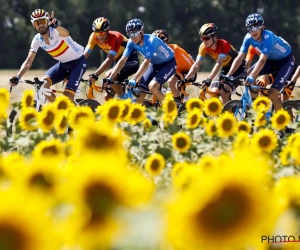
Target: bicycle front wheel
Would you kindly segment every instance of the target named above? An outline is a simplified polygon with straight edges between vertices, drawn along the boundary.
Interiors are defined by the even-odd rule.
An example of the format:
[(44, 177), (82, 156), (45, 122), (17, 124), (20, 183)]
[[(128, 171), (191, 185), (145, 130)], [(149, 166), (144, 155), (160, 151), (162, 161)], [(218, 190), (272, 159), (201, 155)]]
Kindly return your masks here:
[(249, 112), (248, 111), (250, 110), (250, 106), (248, 105), (247, 104), (244, 113), (242, 110), (242, 102), (239, 100), (231, 100), (225, 104), (223, 108), (223, 112), (227, 111), (230, 112), (234, 113), (235, 117), (239, 120), (243, 120), (244, 119), (248, 116)]
[(95, 100), (85, 99), (78, 103), (79, 106), (88, 106), (94, 111), (92, 112), (96, 112), (97, 107), (101, 105), (100, 103)]
[(295, 111), (300, 110), (300, 101), (296, 100), (287, 100), (282, 103), (284, 110), (288, 111), (288, 112), (293, 119), (293, 121), (297, 121), (296, 122), (300, 120), (300, 118), (298, 114), (297, 115)]

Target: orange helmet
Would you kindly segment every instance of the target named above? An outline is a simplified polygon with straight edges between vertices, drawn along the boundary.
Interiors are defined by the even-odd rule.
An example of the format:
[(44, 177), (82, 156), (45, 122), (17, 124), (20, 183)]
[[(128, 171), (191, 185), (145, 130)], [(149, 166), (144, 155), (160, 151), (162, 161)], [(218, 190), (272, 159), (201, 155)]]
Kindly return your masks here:
[(109, 30), (110, 26), (110, 22), (104, 17), (100, 17), (98, 18), (94, 21), (92, 25), (92, 29), (94, 32), (107, 31)]
[(154, 31), (152, 34), (158, 37), (163, 41), (166, 43), (168, 43), (169, 39), (169, 36), (166, 30), (159, 29), (159, 30)]
[(208, 24), (204, 24), (200, 29), (199, 34), (201, 36), (209, 36), (213, 37), (217, 35), (217, 30), (218, 32), (217, 26), (213, 23), (206, 23)]

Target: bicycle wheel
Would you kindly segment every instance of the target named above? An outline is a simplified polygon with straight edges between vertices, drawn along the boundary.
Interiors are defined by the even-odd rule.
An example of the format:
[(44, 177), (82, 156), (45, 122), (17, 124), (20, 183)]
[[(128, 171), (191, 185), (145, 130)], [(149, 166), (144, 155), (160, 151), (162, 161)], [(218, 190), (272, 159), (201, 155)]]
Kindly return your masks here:
[(300, 119), (299, 114), (298, 116), (295, 112), (296, 110), (300, 110), (300, 101), (298, 100), (287, 100), (282, 103), (284, 110), (288, 111), (288, 112), (291, 116), (292, 118), (293, 116), (293, 121), (299, 121)]
[(242, 102), (239, 100), (231, 100), (225, 104), (223, 108), (223, 112), (228, 111), (234, 113), (236, 117), (238, 120), (242, 120), (246, 118), (248, 115), (248, 111), (250, 110), (250, 106), (248, 105), (247, 104), (246, 108), (244, 112), (242, 112)]
[(93, 100), (85, 99), (78, 103), (79, 106), (89, 106), (93, 111), (94, 112), (96, 111), (97, 107), (101, 105), (100, 103), (95, 100)]

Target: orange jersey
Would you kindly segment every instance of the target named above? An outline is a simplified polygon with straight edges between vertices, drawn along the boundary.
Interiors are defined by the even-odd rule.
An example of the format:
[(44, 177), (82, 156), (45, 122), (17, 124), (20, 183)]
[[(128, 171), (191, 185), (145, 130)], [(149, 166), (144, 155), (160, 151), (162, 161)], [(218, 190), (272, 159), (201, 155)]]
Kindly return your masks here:
[(229, 43), (225, 40), (221, 39), (217, 39), (217, 44), (216, 49), (206, 48), (204, 44), (205, 43), (201, 43), (198, 53), (198, 59), (199, 57), (201, 61), (206, 54), (207, 54), (212, 57), (216, 62), (219, 57), (221, 54), (225, 55), (225, 59), (223, 60), (222, 65), (223, 66), (229, 67), (235, 58), (236, 58), (238, 53), (237, 52), (235, 48)]
[(103, 43), (100, 42), (97, 38), (95, 33), (91, 34), (87, 45), (85, 49), (86, 52), (90, 54), (96, 45), (98, 45), (104, 52), (114, 54), (115, 56), (114, 58), (115, 60), (120, 58), (127, 44), (128, 39), (120, 33), (116, 31), (109, 31), (108, 34), (107, 41)]
[(246, 61), (252, 60), (250, 61), (252, 61), (256, 53), (259, 57), (260, 56), (260, 52), (255, 49), (251, 44), (248, 49), (248, 51), (246, 57)]
[(182, 48), (175, 44), (168, 44), (169, 47), (174, 51), (174, 55), (176, 62), (177, 66), (176, 73), (180, 73), (187, 72), (189, 71), (194, 62), (190, 55)]

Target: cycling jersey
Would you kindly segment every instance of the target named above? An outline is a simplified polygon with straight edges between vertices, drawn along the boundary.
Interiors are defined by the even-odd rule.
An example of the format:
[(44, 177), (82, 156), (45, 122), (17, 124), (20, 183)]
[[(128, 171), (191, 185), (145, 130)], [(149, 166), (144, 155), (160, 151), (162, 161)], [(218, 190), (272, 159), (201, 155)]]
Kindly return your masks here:
[(189, 71), (194, 62), (190, 55), (183, 49), (177, 45), (175, 44), (168, 44), (168, 45), (174, 52), (174, 54), (177, 66), (176, 73), (180, 73), (187, 72)]
[(162, 64), (168, 62), (172, 59), (174, 58), (174, 52), (159, 38), (154, 35), (146, 34), (143, 35), (144, 42), (142, 46), (133, 43), (131, 39), (129, 39), (129, 40), (123, 54), (125, 57), (129, 57), (129, 56), (134, 49), (135, 49), (141, 53), (146, 59), (150, 59), (151, 64), (158, 65), (158, 64)]
[(217, 44), (216, 49), (208, 48), (206, 48), (204, 43), (201, 43), (198, 53), (197, 60), (203, 60), (205, 55), (207, 54), (212, 57), (216, 62), (218, 58), (225, 58), (223, 62), (222, 61), (222, 66), (224, 66), (228, 67), (232, 64), (233, 60), (237, 57), (237, 53), (234, 47), (229, 43), (225, 40), (221, 39), (217, 39)]
[(246, 61), (250, 61), (248, 60), (252, 61), (256, 53), (259, 57), (260, 56), (260, 52), (255, 49), (251, 44), (248, 49), (248, 51), (246, 57)]
[(83, 55), (84, 48), (80, 45), (73, 41), (71, 37), (70, 36), (66, 37), (60, 37), (57, 30), (51, 27), (49, 27), (49, 39), (50, 45), (45, 42), (41, 34), (36, 34), (32, 41), (30, 49), (30, 52), (38, 53), (37, 52), (39, 48), (40, 47), (50, 54), (53, 58), (63, 63), (75, 60), (79, 58)]
[(92, 33), (90, 36), (88, 43), (85, 49), (86, 52), (90, 54), (96, 45), (97, 45), (106, 53), (114, 55), (114, 59), (116, 60), (120, 58), (127, 44), (128, 40), (127, 38), (120, 33), (116, 31), (109, 31), (108, 34), (107, 41), (103, 43), (98, 40), (96, 34), (97, 33)]
[(260, 42), (252, 38), (251, 34), (249, 32), (245, 37), (243, 43), (240, 50), (243, 53), (247, 53), (247, 51), (250, 45), (251, 45), (258, 51), (263, 54), (268, 55), (268, 59), (271, 60), (279, 60), (284, 58), (288, 56), (291, 52), (291, 46), (282, 38), (277, 36), (272, 32), (268, 30), (264, 30), (261, 35), (262, 39)]

